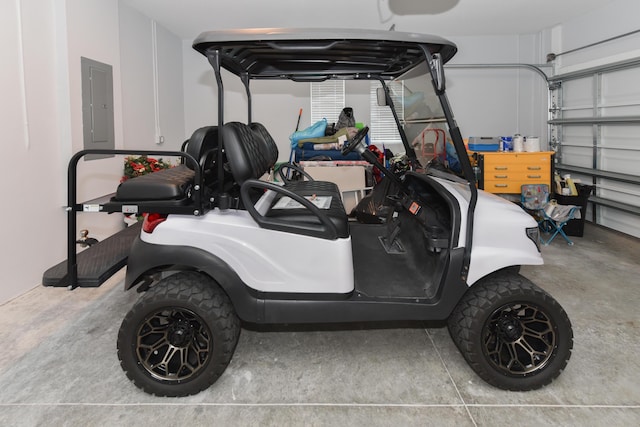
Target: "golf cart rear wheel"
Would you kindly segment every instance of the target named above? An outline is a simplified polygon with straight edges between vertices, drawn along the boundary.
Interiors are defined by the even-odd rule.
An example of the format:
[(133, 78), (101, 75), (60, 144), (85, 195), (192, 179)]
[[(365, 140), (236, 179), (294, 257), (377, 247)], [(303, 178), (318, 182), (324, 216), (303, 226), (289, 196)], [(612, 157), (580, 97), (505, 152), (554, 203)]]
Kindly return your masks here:
[(126, 316), (122, 323), (118, 337), (118, 354), (123, 370), (134, 384), (148, 393), (163, 396), (184, 396), (198, 393), (213, 384), (225, 370), (230, 361), (236, 345), (240, 329), (239, 322), (228, 297), (212, 279), (195, 272), (180, 272), (162, 280), (143, 295)]
[(548, 384), (556, 378), (565, 367), (570, 357), (573, 344), (573, 335), (570, 321), (564, 310), (551, 296), (522, 276), (503, 272), (486, 278), (471, 287), (449, 318), (449, 331), (455, 343), (473, 370), (488, 383), (502, 389), (517, 391), (533, 390)]

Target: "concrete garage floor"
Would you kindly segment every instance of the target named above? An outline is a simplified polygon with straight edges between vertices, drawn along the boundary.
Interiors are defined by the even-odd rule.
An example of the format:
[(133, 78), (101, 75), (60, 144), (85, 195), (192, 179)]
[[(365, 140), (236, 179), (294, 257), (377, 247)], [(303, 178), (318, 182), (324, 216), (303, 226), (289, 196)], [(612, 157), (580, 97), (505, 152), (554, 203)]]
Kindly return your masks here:
[(159, 398), (143, 393), (130, 383), (120, 369), (114, 346), (120, 322), (138, 295), (122, 291), (122, 271), (100, 288), (73, 290), (39, 287), (0, 307), (0, 426), (41, 425), (121, 426), (126, 425), (393, 425), (482, 426), (505, 425), (640, 426), (640, 308), (640, 241), (587, 224), (585, 238), (575, 238), (576, 246), (569, 247), (559, 238), (543, 250), (546, 266), (522, 269), (522, 273), (551, 293), (562, 304), (573, 322), (575, 337), (574, 353), (566, 370), (553, 384), (541, 390), (524, 393), (505, 392), (488, 386), (472, 372), (454, 346), (445, 328), (415, 324), (401, 330), (395, 325), (358, 326), (306, 331), (296, 328), (259, 331), (243, 329), (235, 355), (228, 369), (216, 384), (200, 394), (186, 398)]

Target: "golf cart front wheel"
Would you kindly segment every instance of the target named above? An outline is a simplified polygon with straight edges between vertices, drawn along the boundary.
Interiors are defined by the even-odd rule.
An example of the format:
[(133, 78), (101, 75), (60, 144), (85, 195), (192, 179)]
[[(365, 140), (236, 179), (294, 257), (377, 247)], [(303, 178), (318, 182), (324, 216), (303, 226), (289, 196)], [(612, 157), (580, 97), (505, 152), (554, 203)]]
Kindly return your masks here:
[(181, 272), (163, 279), (143, 295), (126, 316), (122, 323), (118, 337), (118, 354), (123, 370), (134, 384), (148, 393), (163, 396), (185, 396), (200, 392), (215, 382), (227, 367), (234, 352), (240, 330), (239, 321), (226, 294), (208, 277), (195, 272)]
[(502, 389), (517, 391), (533, 390), (548, 384), (556, 378), (565, 367), (570, 357), (573, 344), (573, 335), (570, 321), (564, 310), (551, 296), (522, 276), (506, 273), (501, 273), (484, 279), (471, 287), (449, 318), (449, 331), (455, 343), (473, 370), (488, 383)]

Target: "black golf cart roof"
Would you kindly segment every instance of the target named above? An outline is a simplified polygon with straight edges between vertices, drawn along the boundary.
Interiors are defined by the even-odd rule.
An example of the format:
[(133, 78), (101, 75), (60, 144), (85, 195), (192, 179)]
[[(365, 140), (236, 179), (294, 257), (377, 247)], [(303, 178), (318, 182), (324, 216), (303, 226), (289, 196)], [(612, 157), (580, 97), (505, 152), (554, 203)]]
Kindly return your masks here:
[(457, 51), (456, 44), (436, 36), (412, 33), (376, 30), (336, 29), (299, 29), (265, 28), (202, 32), (193, 43), (193, 48), (212, 60), (219, 58), (220, 66), (239, 76), (245, 76), (250, 79), (287, 79), (312, 81), (333, 78), (393, 79), (403, 74), (425, 60), (423, 48), (427, 48), (432, 54), (440, 53), (445, 64)]

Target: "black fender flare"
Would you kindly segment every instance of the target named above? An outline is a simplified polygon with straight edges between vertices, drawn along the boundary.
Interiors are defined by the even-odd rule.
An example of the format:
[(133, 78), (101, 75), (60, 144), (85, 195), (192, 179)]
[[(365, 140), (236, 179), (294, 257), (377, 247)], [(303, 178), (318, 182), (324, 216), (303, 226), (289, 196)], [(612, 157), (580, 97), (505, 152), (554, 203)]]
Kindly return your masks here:
[(126, 276), (124, 284), (125, 291), (133, 288), (151, 274), (166, 270), (192, 270), (201, 272), (211, 277), (228, 295), (238, 316), (244, 321), (258, 322), (264, 318), (264, 307), (263, 300), (258, 297), (258, 291), (253, 290), (245, 284), (233, 269), (222, 259), (204, 250), (190, 246), (162, 245), (147, 243), (137, 237), (133, 242), (128, 260)]

